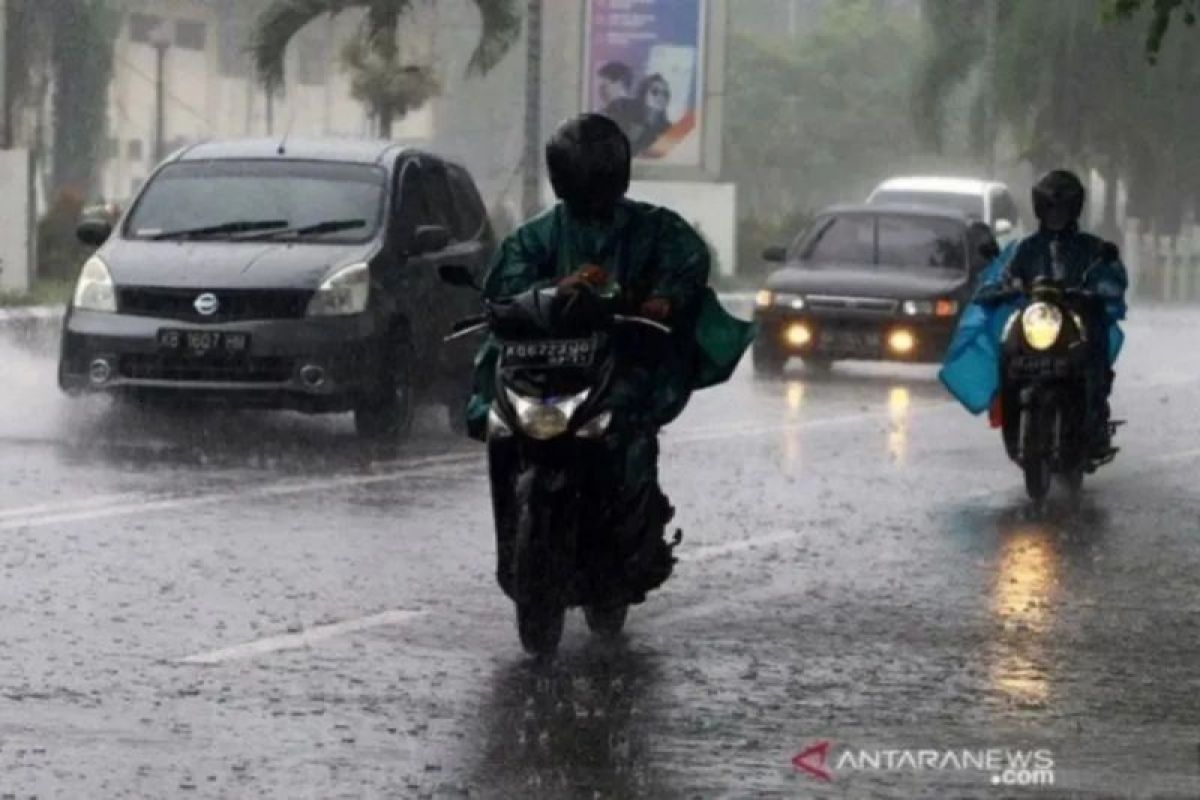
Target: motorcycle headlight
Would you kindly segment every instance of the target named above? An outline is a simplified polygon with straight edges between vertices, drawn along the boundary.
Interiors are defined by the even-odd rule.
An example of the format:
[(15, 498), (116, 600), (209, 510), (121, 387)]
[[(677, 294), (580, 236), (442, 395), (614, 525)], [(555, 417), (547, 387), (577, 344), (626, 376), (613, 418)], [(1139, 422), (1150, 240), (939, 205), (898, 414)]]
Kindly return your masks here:
[(1025, 338), (1028, 344), (1036, 350), (1043, 351), (1052, 347), (1058, 340), (1063, 324), (1063, 314), (1057, 307), (1044, 303), (1033, 303), (1022, 313), (1022, 325)]
[(357, 314), (366, 310), (369, 294), (370, 281), (369, 266), (364, 263), (358, 263), (340, 269), (322, 283), (311, 299), (307, 311), (307, 316), (329, 316)]
[(545, 441), (563, 435), (568, 429), (572, 418), (581, 405), (587, 400), (591, 390), (586, 390), (578, 395), (562, 398), (526, 398), (508, 389), (507, 396), (516, 413), (518, 423), (523, 431), (532, 438)]
[(93, 256), (84, 263), (73, 297), (73, 306), (78, 309), (105, 312), (117, 312), (117, 305), (115, 287), (108, 268), (104, 261), (97, 256)]

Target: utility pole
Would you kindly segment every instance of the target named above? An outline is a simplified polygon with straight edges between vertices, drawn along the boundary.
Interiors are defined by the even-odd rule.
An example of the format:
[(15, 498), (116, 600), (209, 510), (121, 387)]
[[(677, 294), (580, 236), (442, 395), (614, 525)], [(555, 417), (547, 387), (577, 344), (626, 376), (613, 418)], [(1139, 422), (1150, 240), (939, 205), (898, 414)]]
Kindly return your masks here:
[(527, 68), (525, 96), (524, 147), (523, 163), (522, 206), (523, 213), (526, 218), (536, 215), (541, 207), (541, 101), (542, 77), (543, 0), (528, 0), (527, 11)]
[(155, 97), (154, 162), (159, 163), (165, 156), (165, 143), (166, 139), (165, 126), (165, 78), (166, 56), (171, 43), (170, 31), (166, 28), (165, 24), (160, 24), (153, 34), (151, 44), (156, 52)]
[(10, 100), (8, 96), (7, 50), (8, 38), (9, 8), (7, 0), (0, 0), (0, 149), (7, 149), (13, 146), (10, 110)]
[(996, 147), (998, 136), (997, 92), (996, 87), (998, 71), (998, 54), (997, 41), (999, 22), (999, 0), (987, 0), (985, 8), (985, 88), (986, 96), (984, 136), (987, 176), (995, 179), (996, 163)]

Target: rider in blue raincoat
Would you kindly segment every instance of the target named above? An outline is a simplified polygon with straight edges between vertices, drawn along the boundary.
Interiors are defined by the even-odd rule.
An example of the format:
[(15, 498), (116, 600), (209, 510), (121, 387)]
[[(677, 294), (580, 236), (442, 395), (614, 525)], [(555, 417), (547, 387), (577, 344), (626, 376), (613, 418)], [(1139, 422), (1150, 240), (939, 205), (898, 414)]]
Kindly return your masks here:
[(1063, 282), (1067, 287), (1088, 289), (1097, 297), (1096, 310), (1086, 322), (1090, 338), (1095, 344), (1089, 382), (1093, 454), (1101, 456), (1111, 451), (1108, 400), (1114, 380), (1113, 367), (1125, 338), (1117, 322), (1125, 318), (1127, 277), (1116, 246), (1078, 229), (1086, 194), (1081, 180), (1068, 170), (1054, 170), (1042, 178), (1033, 189), (1033, 206), (1040, 225), (1036, 233), (1005, 248), (983, 273), (975, 299), (963, 315), (940, 374), (943, 384), (972, 414), (987, 411), (999, 390), (1001, 343), (1004, 324), (1027, 301), (1011, 299), (1014, 288), (1027, 294), (1039, 277)]

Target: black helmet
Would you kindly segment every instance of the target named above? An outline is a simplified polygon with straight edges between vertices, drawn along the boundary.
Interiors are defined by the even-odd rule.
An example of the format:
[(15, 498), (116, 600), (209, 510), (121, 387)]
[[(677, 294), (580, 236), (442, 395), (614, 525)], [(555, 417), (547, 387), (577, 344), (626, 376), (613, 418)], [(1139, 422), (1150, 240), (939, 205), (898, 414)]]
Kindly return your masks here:
[(1086, 195), (1086, 191), (1080, 179), (1072, 172), (1060, 169), (1049, 172), (1034, 185), (1032, 192), (1033, 205), (1035, 214), (1042, 226), (1051, 231), (1061, 231), (1074, 225), (1081, 215)]
[(561, 123), (547, 143), (545, 150), (550, 182), (557, 197), (577, 216), (590, 219), (606, 219), (611, 216), (618, 202), (628, 192), (631, 166), (631, 150), (629, 140), (614, 121), (600, 114), (586, 113)]

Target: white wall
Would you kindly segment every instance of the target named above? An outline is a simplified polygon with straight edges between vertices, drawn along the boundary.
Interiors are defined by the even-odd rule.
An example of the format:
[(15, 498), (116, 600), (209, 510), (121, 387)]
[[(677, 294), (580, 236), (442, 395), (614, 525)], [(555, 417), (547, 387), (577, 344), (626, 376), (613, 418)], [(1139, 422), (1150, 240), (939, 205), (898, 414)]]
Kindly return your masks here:
[(27, 292), (31, 283), (31, 271), (33, 240), (31, 217), (31, 164), (29, 151), (20, 149), (0, 150), (0, 292)]

